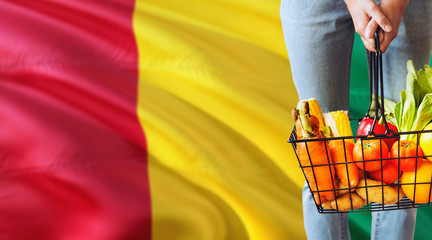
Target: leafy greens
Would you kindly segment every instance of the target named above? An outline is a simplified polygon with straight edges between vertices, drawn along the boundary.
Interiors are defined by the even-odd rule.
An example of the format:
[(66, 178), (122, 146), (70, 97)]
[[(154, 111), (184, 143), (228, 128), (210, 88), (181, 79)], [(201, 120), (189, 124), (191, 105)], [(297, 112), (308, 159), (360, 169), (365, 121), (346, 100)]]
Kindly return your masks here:
[[(420, 131), (432, 120), (432, 67), (427, 65), (423, 66), (426, 67), (416, 72), (412, 61), (410, 59), (407, 63), (407, 68), (408, 72), (406, 82), (406, 90), (402, 91), (401, 94), (400, 102), (396, 103), (394, 110), (395, 122), (399, 132)], [(408, 135), (401, 135), (402, 139), (415, 140), (415, 134), (410, 134)]]

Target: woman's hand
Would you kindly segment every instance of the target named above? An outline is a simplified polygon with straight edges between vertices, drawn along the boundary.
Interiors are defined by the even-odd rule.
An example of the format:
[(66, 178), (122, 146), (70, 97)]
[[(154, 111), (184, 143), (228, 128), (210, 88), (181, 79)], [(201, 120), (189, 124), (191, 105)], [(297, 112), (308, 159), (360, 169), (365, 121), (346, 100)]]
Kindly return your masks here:
[[(387, 32), (382, 32), (381, 28), (378, 35), (382, 35), (382, 40), (380, 36), (380, 48), (382, 52), (385, 52), (392, 40), (397, 36), (399, 27), (404, 13), (407, 5), (409, 1), (407, 0), (382, 0), (378, 6), (388, 19), (393, 27), (391, 31)], [(371, 19), (366, 28), (366, 33), (365, 37), (368, 39), (373, 39), (373, 34), (377, 29), (379, 24), (373, 19)]]
[[(373, 0), (344, 0), (347, 6), (354, 23), (355, 31), (360, 35), (365, 47), (370, 51), (375, 51), (374, 46), (374, 41), (372, 36), (379, 26), (386, 33), (392, 32), (393, 28), (391, 23), (384, 13)], [(386, 8), (390, 8), (390, 3), (383, 4)], [(380, 34), (380, 42), (384, 41), (383, 40), (383, 36), (385, 35)], [(395, 0), (398, 2), (407, 0)], [(387, 0), (388, 3), (394, 0)]]

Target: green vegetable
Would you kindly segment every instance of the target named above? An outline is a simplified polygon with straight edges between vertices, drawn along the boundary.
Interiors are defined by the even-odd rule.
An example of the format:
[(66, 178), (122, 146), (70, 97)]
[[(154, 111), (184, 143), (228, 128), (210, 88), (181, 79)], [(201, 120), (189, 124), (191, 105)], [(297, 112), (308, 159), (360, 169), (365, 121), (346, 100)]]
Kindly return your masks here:
[[(406, 83), (406, 90), (401, 92), (401, 101), (396, 104), (394, 108), (394, 114), (396, 126), (400, 132), (419, 131), (423, 129), (432, 119), (432, 66), (424, 65), (425, 69), (420, 69), (416, 74), (413, 63), (411, 60), (407, 62), (407, 69), (408, 71)], [(404, 135), (401, 136), (401, 140), (415, 140), (416, 134)]]
[[(385, 98), (384, 99), (384, 116), (387, 122), (392, 123), (390, 124), (396, 125), (396, 121), (394, 117), (394, 109), (396, 105), (396, 103), (389, 99)], [(370, 117), (373, 118), (375, 117), (375, 96), (372, 95), (372, 99), (369, 112), (368, 112)], [(382, 99), (378, 98), (380, 104), (381, 106), (381, 100)], [(382, 124), (382, 119), (381, 120), (380, 118), (379, 123)]]

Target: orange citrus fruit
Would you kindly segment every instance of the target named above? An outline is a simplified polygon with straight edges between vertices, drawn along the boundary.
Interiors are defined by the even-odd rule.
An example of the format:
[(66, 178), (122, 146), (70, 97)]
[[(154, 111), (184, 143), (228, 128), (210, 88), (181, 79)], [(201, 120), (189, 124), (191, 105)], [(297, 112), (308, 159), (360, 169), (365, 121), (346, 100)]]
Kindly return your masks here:
[[(402, 189), (406, 196), (414, 202), (420, 204), (425, 203), (432, 202), (432, 191), (431, 187), (432, 171), (432, 162), (427, 161), (423, 161), (422, 165), (417, 168), (417, 176), (415, 171), (403, 172), (401, 177)], [(413, 195), (415, 190), (415, 196)]]
[[(428, 160), (432, 161), (432, 132), (425, 132), (420, 135), (419, 144)], [(430, 123), (423, 129), (426, 130), (432, 130), (432, 123)]]

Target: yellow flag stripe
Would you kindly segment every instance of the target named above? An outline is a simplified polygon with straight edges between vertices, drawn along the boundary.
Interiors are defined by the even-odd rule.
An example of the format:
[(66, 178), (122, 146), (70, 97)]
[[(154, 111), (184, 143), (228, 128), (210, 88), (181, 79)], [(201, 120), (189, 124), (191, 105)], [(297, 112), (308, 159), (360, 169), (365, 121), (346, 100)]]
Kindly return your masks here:
[(175, 1), (137, 0), (134, 16), (134, 27), (139, 53), (138, 115), (145, 131), (149, 154), (149, 171), (152, 202), (153, 239), (290, 239), (304, 239), (304, 230), (298, 226), (301, 221), (301, 190), (304, 180), (290, 145), (286, 141), (294, 125), (289, 112), (297, 103), (296, 92), (290, 77), (289, 63), (285, 51), (278, 13), (278, 2), (259, 1), (255, 3), (243, 0), (227, 2), (205, 0), (187, 4)]

